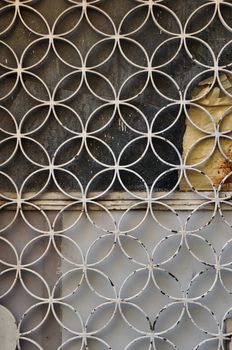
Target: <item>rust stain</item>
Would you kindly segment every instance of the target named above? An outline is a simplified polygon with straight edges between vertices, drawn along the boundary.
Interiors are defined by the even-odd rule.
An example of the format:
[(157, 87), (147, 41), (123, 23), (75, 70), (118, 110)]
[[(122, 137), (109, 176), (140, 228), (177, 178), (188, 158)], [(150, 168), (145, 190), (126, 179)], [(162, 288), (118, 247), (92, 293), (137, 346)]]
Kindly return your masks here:
[(230, 174), (227, 179), (226, 179), (224, 183), (225, 184), (225, 188), (226, 186), (227, 188), (226, 183), (227, 185), (232, 183), (232, 149), (229, 149), (226, 154), (227, 158), (231, 159), (230, 160), (226, 159), (224, 161), (220, 167), (218, 172), (220, 175), (220, 177), (216, 180), (217, 184), (219, 184), (226, 176)]
[(226, 159), (224, 161), (219, 168), (218, 173), (219, 176), (214, 180), (214, 183), (218, 185), (221, 183), (226, 176), (228, 176), (228, 178), (224, 181), (223, 188), (226, 189), (231, 187), (232, 181), (232, 149), (229, 149), (226, 153), (227, 158), (231, 159), (230, 160)]

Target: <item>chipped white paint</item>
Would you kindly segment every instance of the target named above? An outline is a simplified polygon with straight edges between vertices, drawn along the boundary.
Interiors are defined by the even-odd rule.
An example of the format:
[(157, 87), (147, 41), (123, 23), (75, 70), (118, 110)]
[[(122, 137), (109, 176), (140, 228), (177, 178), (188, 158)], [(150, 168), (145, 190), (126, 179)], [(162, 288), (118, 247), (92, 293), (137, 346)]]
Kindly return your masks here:
[[(232, 2), (219, 0), (201, 1), (184, 0), (195, 7), (183, 22), (175, 9), (176, 1), (156, 0), (130, 0), (131, 7), (117, 22), (104, 6), (112, 0), (68, 0), (51, 25), (39, 6), (45, 0), (1, 0), (0, 17), (7, 11), (7, 22), (1, 21), (0, 43), (14, 63), (12, 68), (9, 59), (0, 61), (1, 74), (0, 84), (11, 81), (11, 87), (5, 90), (0, 85), (0, 114), (5, 113), (12, 126), (11, 132), (5, 125), (1, 131), (0, 146), (11, 145), (0, 166), (0, 176), (12, 189), (11, 193), (1, 192), (0, 248), (0, 303), (12, 304), (17, 315), (17, 332), (13, 316), (3, 307), (1, 313), (1, 335), (5, 350), (15, 349), (17, 334), (19, 350), (35, 348), (41, 350), (66, 349), (123, 350), (139, 349), (150, 350), (224, 350), (229, 337), (223, 326), (231, 312), (232, 284), (231, 193), (224, 190), (231, 173), (227, 173), (215, 186), (208, 175), (201, 171), (201, 164), (189, 164), (169, 134), (184, 115), (188, 117), (187, 108), (198, 103), (202, 96), (191, 96), (191, 86), (212, 77), (207, 93), (213, 92), (216, 83), (231, 100), (232, 92), (224, 85), (223, 74), (231, 75), (231, 62), (224, 64), (222, 58), (227, 55), (228, 43), (222, 45), (219, 54), (211, 47), (212, 43), (202, 38), (216, 20), (231, 37), (232, 28), (224, 10), (232, 11)], [(218, 122), (226, 117), (215, 119), (206, 111), (213, 128), (204, 132), (201, 141), (210, 137), (213, 141), (213, 151), (206, 155), (206, 163), (216, 148), (227, 158), (220, 147), (222, 138), (232, 141), (230, 126), (225, 130), (220, 130)], [(53, 141), (56, 149), (50, 153), (51, 140), (47, 147), (39, 136), (52, 117), (67, 137)], [(19, 185), (7, 169), (13, 165), (19, 152), (32, 167)], [(33, 102), (23, 116), (14, 115), (9, 106), (20, 87), (28, 100)], [(89, 163), (95, 162), (97, 173), (91, 168), (84, 176), (90, 175), (86, 184), (81, 183), (80, 166), (73, 170), (72, 165), (83, 153), (87, 155)], [(54, 61), (58, 71), (61, 66), (66, 68), (53, 87), (38, 73), (45, 65), (45, 72)], [(122, 75), (122, 82), (115, 81), (109, 68), (115, 55), (125, 62), (127, 76)], [(29, 34), (21, 54), (16, 54), (15, 43), (8, 36), (18, 32), (18, 22)], [(81, 35), (77, 31), (85, 25), (88, 33), (94, 33), (87, 52), (82, 52), (76, 41)], [(114, 149), (108, 136), (116, 115), (118, 120), (119, 135), (132, 134), (128, 138), (116, 141), (118, 149)], [(90, 102), (85, 105), (87, 112), (78, 114), (71, 101), (77, 102), (83, 87), (89, 92)], [(149, 151), (163, 170), (158, 175), (146, 180), (146, 171), (152, 165), (145, 159)], [(62, 122), (58, 112), (61, 107), (71, 114), (79, 124), (78, 130)], [(196, 172), (207, 181), (209, 192), (203, 192), (191, 182), (191, 172)], [(41, 107), (49, 111), (35, 129), (30, 129), (30, 119)], [(137, 101), (150, 94), (155, 108), (151, 117)], [(175, 173), (176, 179), (166, 192), (157, 192), (158, 182), (165, 182), (166, 177)], [(27, 193), (27, 182), (36, 184), (42, 172), (46, 177), (44, 185), (34, 193)], [(169, 114), (175, 106), (177, 113), (163, 129), (155, 126), (158, 119)], [(98, 125), (93, 124), (102, 108), (111, 108), (109, 119)], [(31, 55), (36, 59), (36, 48), (42, 41), (46, 49), (38, 61), (28, 64), (27, 59)], [(154, 48), (148, 51), (141, 28), (149, 35), (157, 37)], [(182, 72), (182, 53), (190, 67), (197, 66), (192, 76)], [(57, 51), (57, 41), (72, 51), (77, 60), (70, 62), (66, 49)], [(201, 44), (211, 59), (204, 63), (204, 57), (195, 57)], [(177, 193), (182, 179), (188, 184), (189, 193)], [(103, 50), (111, 42), (112, 47), (100, 62), (97, 52)], [(107, 156), (93, 150), (88, 144), (95, 141)], [(81, 143), (77, 151), (69, 153), (70, 141)], [(95, 181), (106, 187), (93, 193), (91, 186)], [(162, 156), (157, 148), (154, 141), (169, 148)], [(132, 55), (123, 48), (125, 44), (132, 45), (137, 54)], [(142, 140), (145, 145), (139, 154), (134, 144)], [(159, 63), (157, 55), (161, 51), (170, 55)], [(51, 319), (56, 326), (56, 333), (44, 334), (49, 331)], [(130, 117), (134, 115), (142, 122), (143, 127), (137, 126)], [(207, 22), (196, 29), (196, 16)], [(76, 192), (69, 192), (66, 185), (73, 181)], [(64, 174), (69, 178), (60, 184), (58, 173)], [(69, 85), (72, 77), (75, 81), (78, 74), (79, 80), (75, 87)], [(139, 181), (141, 191), (133, 191), (133, 185)], [(105, 25), (101, 26), (93, 19), (102, 17)], [(132, 179), (128, 185), (122, 173), (130, 175)], [(66, 28), (69, 13), (75, 20)], [(49, 193), (51, 181), (58, 192)], [(192, 40), (195, 44), (195, 52), (191, 52), (189, 44)], [(35, 81), (36, 89), (30, 89), (30, 78)], [(110, 173), (109, 184), (101, 177)], [(113, 193), (115, 182), (122, 191)], [(63, 94), (64, 84), (68, 85), (67, 94)], [(30, 144), (27, 150), (24, 146), (25, 139)], [(48, 345), (54, 338), (58, 345)], [(148, 33), (146, 27), (149, 22), (152, 30)], [(117, 341), (110, 338), (112, 329)], [(80, 42), (84, 43), (88, 38), (83, 35)], [(92, 100), (98, 101), (91, 111)], [(24, 11), (29, 15), (30, 20), (25, 20)], [(131, 114), (122, 111), (126, 105)], [(30, 155), (31, 146), (38, 148)], [(103, 82), (106, 90), (97, 87)], [(141, 174), (137, 167), (142, 161)], [(96, 83), (89, 83), (94, 75)], [(175, 61), (179, 68), (174, 72)], [(124, 330), (127, 338), (121, 337)], [(174, 153), (176, 161), (170, 159)], [(45, 160), (41, 165), (41, 154)], [(206, 9), (209, 16), (203, 16)], [(67, 156), (64, 161), (60, 154)]]

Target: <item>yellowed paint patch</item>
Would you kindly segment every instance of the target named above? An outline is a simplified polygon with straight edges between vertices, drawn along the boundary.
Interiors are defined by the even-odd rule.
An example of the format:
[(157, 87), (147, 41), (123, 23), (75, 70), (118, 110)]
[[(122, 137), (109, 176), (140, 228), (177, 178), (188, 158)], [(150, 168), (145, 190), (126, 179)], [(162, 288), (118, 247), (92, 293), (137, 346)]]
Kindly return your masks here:
[[(193, 98), (199, 99), (187, 111), (188, 115), (186, 118), (186, 129), (183, 141), (183, 158), (186, 164), (192, 166), (207, 175), (209, 179), (201, 173), (193, 170), (188, 170), (187, 173), (191, 186), (199, 190), (208, 190), (212, 189), (212, 185), (210, 179), (216, 187), (232, 170), (232, 141), (228, 137), (232, 137), (232, 98), (225, 93), (219, 85), (212, 86), (213, 79), (209, 79), (202, 81), (193, 93)], [(232, 94), (232, 83), (226, 75), (222, 75), (219, 80), (225, 90)], [(232, 190), (232, 176), (228, 176), (222, 189)], [(181, 191), (187, 191), (191, 189), (189, 184), (183, 179), (180, 185)], [(215, 125), (220, 133), (225, 133), (224, 136), (220, 135), (220, 143), (217, 143), (215, 135)]]

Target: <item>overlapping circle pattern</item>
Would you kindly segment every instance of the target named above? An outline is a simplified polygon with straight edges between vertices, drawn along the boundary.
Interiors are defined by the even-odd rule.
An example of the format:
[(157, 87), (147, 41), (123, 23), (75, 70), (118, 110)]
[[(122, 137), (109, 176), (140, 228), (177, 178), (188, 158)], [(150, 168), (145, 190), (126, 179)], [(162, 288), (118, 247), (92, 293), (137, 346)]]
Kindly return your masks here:
[[(2, 50), (0, 61), (0, 114), (7, 123), (0, 122), (2, 136), (0, 144), (1, 159), (0, 180), (10, 191), (1, 190), (1, 214), (8, 208), (11, 214), (1, 222), (1, 245), (7, 249), (11, 258), (1, 257), (1, 280), (13, 274), (12, 282), (1, 294), (1, 303), (15, 292), (18, 282), (33, 302), (18, 320), (18, 349), (23, 350), (26, 342), (34, 349), (46, 349), (34, 336), (46, 323), (52, 314), (54, 320), (68, 336), (57, 349), (91, 348), (91, 342), (102, 349), (113, 348), (102, 332), (107, 331), (118, 314), (126, 327), (133, 331), (134, 337), (124, 346), (119, 345), (118, 349), (163, 349), (178, 349), (169, 334), (178, 334), (180, 324), (187, 318), (195, 329), (204, 337), (194, 349), (225, 349), (225, 343), (232, 335), (225, 330), (225, 321), (232, 312), (229, 308), (220, 320), (204, 301), (212, 294), (219, 284), (229, 296), (232, 292), (232, 287), (225, 276), (231, 275), (231, 237), (218, 250), (204, 232), (209, 227), (213, 227), (216, 216), (231, 231), (231, 221), (223, 209), (231, 206), (231, 195), (222, 193), (223, 185), (228, 182), (232, 172), (228, 172), (217, 187), (213, 184), (212, 179), (201, 171), (201, 164), (188, 165), (189, 154), (205, 139), (213, 139), (213, 147), (205, 163), (218, 148), (230, 165), (232, 160), (223, 150), (222, 140), (231, 140), (232, 128), (222, 132), (221, 125), (230, 112), (231, 106), (217, 124), (206, 108), (197, 104), (206, 94), (196, 98), (191, 97), (192, 87), (208, 77), (212, 77), (211, 88), (217, 84), (226, 96), (232, 97), (221, 81), (222, 73), (231, 78), (231, 60), (228, 53), (232, 43), (232, 24), (228, 19), (232, 9), (232, 2), (220, 0), (197, 1), (184, 20), (173, 4), (165, 0), (127, 0), (128, 7), (120, 18), (115, 19), (113, 11), (108, 11), (109, 0), (64, 1), (65, 7), (51, 24), (38, 6), (48, 0), (5, 0), (1, 3), (0, 18), (7, 17), (0, 29), (0, 46)], [(203, 202), (184, 218), (164, 200), (172, 197), (183, 179)], [(195, 129), (202, 132), (202, 137), (182, 158), (182, 149), (169, 136), (184, 115)], [(174, 265), (184, 248), (191, 258), (201, 264), (202, 269), (190, 279), (188, 287), (184, 285), (167, 266)], [(100, 200), (113, 189), (116, 181), (121, 190), (133, 199), (135, 203), (122, 212), (119, 220)], [(120, 284), (115, 283), (114, 278), (100, 267), (110, 260), (117, 248), (134, 267)], [(69, 203), (51, 217), (35, 200), (48, 191), (52, 182), (56, 191), (69, 198)], [(52, 285), (35, 267), (47, 259), (52, 250), (70, 268), (60, 273)], [(100, 299), (87, 318), (83, 318), (81, 312), (69, 302), (73, 295), (77, 296), (83, 285)], [(8, 235), (20, 218), (31, 229), (33, 235), (20, 250)], [(84, 252), (81, 241), (74, 239), (73, 232), (78, 232), (83, 216), (98, 234)], [(163, 298), (161, 307), (152, 319), (138, 301), (147, 293), (155, 293)], [(51, 119), (63, 130), (65, 137), (59, 141), (59, 131), (53, 143), (58, 146), (51, 152), (49, 145), (41, 141), (44, 128), (49, 128)], [(188, 109), (191, 105), (203, 109), (213, 127), (211, 131), (202, 130), (189, 116)], [(169, 69), (183, 52), (197, 69), (186, 81), (180, 66), (175, 72)], [(30, 166), (30, 171), (19, 184), (8, 169), (14, 167), (19, 153)], [(64, 68), (52, 83), (39, 73), (48, 63), (50, 55)], [(219, 22), (229, 38), (217, 52), (210, 36), (214, 22)], [(16, 96), (19, 90), (33, 103), (23, 106), (27, 110), (20, 116), (9, 107), (8, 101)], [(153, 225), (161, 231), (160, 238), (145, 244), (142, 235), (137, 233), (152, 218)], [(138, 102), (139, 97), (148, 94), (152, 94), (159, 107), (150, 118)], [(18, 53), (17, 42), (7, 42), (12, 32), (19, 30), (19, 25), (32, 37)], [(162, 166), (162, 171), (155, 177), (146, 178), (148, 151)], [(205, 178), (212, 191), (202, 192), (191, 184), (190, 172), (195, 172)], [(94, 165), (93, 172), (73, 166), (85, 154)], [(160, 181), (176, 175), (176, 182), (164, 192), (158, 192)], [(156, 130), (157, 122), (173, 109), (176, 117)], [(120, 131), (116, 144), (107, 142), (114, 137), (114, 121), (119, 119)], [(210, 213), (203, 223), (195, 219), (199, 212), (210, 207)], [(30, 324), (30, 318), (43, 308), (43, 318), (36, 324)], [(28, 262), (28, 252), (41, 246), (42, 241), (44, 249)], [(108, 250), (99, 257), (95, 256), (95, 248), (108, 243)], [(161, 218), (157, 209), (159, 205), (171, 218), (171, 224)], [(73, 220), (67, 224), (59, 225), (65, 213), (71, 211)], [(105, 310), (112, 310), (102, 325), (98, 324), (98, 313), (104, 314)], [(32, 288), (25, 275), (42, 286), (42, 293)], [(60, 248), (60, 240), (71, 247), (71, 257)], [(75, 107), (82, 102), (84, 88), (87, 92), (86, 107), (81, 109)], [(83, 23), (93, 35), (80, 37)], [(95, 222), (93, 210), (101, 210), (103, 219)], [(73, 323), (67, 325), (62, 314), (72, 314)], [(113, 63), (119, 57), (125, 63), (126, 69)], [(28, 207), (36, 213), (36, 220), (32, 220), (27, 211)], [(200, 48), (206, 53), (204, 58), (191, 48)], [(151, 41), (149, 46), (140, 34), (147, 33)], [(67, 286), (67, 293), (59, 293), (72, 279), (72, 289)], [(101, 280), (101, 291), (94, 284), (94, 280)], [(165, 152), (160, 152), (156, 144), (164, 145)], [(39, 189), (36, 184), (40, 178), (45, 179)], [(199, 320), (200, 314), (208, 321), (203, 324)], [(98, 191), (93, 192), (92, 187), (96, 182)], [(142, 275), (143, 284), (136, 287)], [(130, 215), (135, 211), (139, 213), (136, 217)], [(39, 114), (39, 122), (34, 121)]]

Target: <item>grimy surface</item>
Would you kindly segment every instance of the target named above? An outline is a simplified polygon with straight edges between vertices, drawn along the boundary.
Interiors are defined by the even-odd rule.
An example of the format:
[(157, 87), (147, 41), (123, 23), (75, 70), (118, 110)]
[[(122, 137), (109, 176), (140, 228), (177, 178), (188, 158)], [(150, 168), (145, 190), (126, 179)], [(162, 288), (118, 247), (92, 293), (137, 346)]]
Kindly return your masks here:
[[(4, 202), (0, 212), (0, 302), (10, 313), (0, 312), (5, 321), (9, 317), (17, 348), (21, 350), (78, 350), (137, 350), (141, 349), (172, 350), (225, 350), (231, 337), (226, 328), (227, 320), (232, 318), (232, 284), (231, 193), (219, 187), (202, 192), (189, 180), (190, 193), (174, 193), (179, 187), (180, 179), (195, 171), (205, 179), (209, 179), (199, 165), (189, 166), (182, 147), (189, 121), (193, 129), (206, 124), (197, 122), (198, 114), (191, 111), (201, 107), (194, 97), (194, 90), (204, 81), (210, 81), (205, 99), (226, 93), (232, 98), (230, 87), (222, 85), (222, 73), (226, 75), (225, 84), (231, 85), (232, 0), (8, 0), (0, 0), (0, 203)], [(219, 129), (220, 116), (214, 120), (206, 113), (206, 120), (210, 119), (212, 128), (203, 134), (212, 139), (216, 148), (223, 137), (231, 141), (231, 125), (224, 114), (224, 132)], [(105, 193), (116, 190), (124, 193), (110, 193), (108, 199)]]
[[(125, 99), (129, 94), (135, 96), (131, 103), (137, 110), (123, 104), (120, 109), (124, 122), (112, 105), (96, 110), (105, 103), (92, 94), (84, 82), (76, 95), (63, 104), (71, 107), (79, 116), (84, 125), (88, 121), (89, 125), (88, 130), (95, 130), (108, 122), (111, 117), (111, 122), (96, 136), (106, 143), (117, 157), (128, 142), (137, 136), (126, 123), (142, 132), (146, 132), (144, 120), (138, 113), (138, 108), (149, 123), (153, 123), (152, 132), (160, 132), (160, 136), (170, 141), (182, 155), (182, 146), (185, 129), (185, 116), (183, 110), (180, 114), (178, 104), (167, 107), (170, 103), (164, 96), (176, 97), (176, 88), (162, 75), (154, 70), (152, 74), (155, 83), (163, 94), (163, 98), (149, 82), (144, 90), (146, 73), (137, 74), (127, 82), (120, 96)], [(10, 30), (0, 36), (0, 69), (1, 77), (0, 97), (7, 96), (1, 100), (1, 105), (11, 112), (19, 125), (27, 113), (28, 118), (22, 123), (22, 131), (39, 130), (29, 136), (40, 143), (46, 150), (52, 159), (58, 147), (73, 135), (68, 129), (81, 133), (81, 126), (79, 121), (70, 109), (61, 106), (55, 107), (56, 117), (47, 104), (42, 106), (26, 92), (21, 83), (9, 94), (15, 82), (15, 74), (3, 75), (9, 71), (3, 66), (7, 64), (15, 66), (15, 60), (12, 53), (1, 42), (8, 44), (20, 60), (24, 52), (23, 66), (30, 66), (38, 62), (46, 52), (49, 40), (45, 38), (30, 46), (38, 37), (18, 19)], [(203, 44), (191, 39), (187, 40), (191, 56), (191, 60), (183, 47), (173, 59), (180, 40), (174, 39), (159, 49), (154, 57), (155, 65), (173, 58), (169, 63), (159, 69), (175, 80), (183, 93), (190, 80), (205, 69), (196, 60), (207, 63), (212, 59)], [(145, 153), (147, 142), (144, 137), (130, 144), (121, 159), (121, 165), (136, 162), (130, 169), (135, 170), (151, 186), (159, 175), (171, 167), (166, 163), (179, 164), (178, 157), (169, 144), (154, 137), (152, 143), (156, 153), (168, 163), (159, 160), (149, 146)], [(140, 47), (127, 40), (121, 39), (121, 46), (126, 56), (141, 66), (145, 64), (145, 56), (141, 49), (142, 45), (150, 58), (158, 46), (170, 36), (148, 19), (141, 29), (129, 37), (141, 45)], [(81, 137), (64, 145), (59, 154), (59, 161), (75, 158), (65, 169), (70, 170), (80, 181), (84, 187), (93, 176), (104, 168), (93, 159), (85, 149), (78, 155), (81, 144)], [(19, 149), (11, 156), (16, 146), (17, 138), (12, 138), (1, 144), (0, 152), (1, 170), (9, 175), (19, 188), (28, 175), (39, 168), (25, 157)], [(113, 55), (95, 70), (108, 78), (117, 94), (128, 77), (140, 70), (126, 60), (117, 47)], [(29, 70), (41, 78), (52, 93), (63, 77), (73, 70), (68, 66), (51, 49), (44, 60)], [(77, 47), (83, 59), (94, 43), (104, 38), (94, 30), (84, 19), (67, 38)], [(216, 18), (210, 26), (198, 36), (209, 44), (216, 54), (231, 39), (231, 35)], [(60, 0), (33, 1), (33, 7), (41, 13), (51, 28), (62, 11), (71, 6), (68, 1)], [(98, 7), (108, 13), (117, 27), (127, 12), (134, 7), (134, 0), (111, 0), (98, 3)], [(170, 1), (166, 0), (162, 3), (172, 9), (183, 23), (205, 1)], [(89, 55), (87, 62), (90, 66), (104, 60), (112, 49), (114, 44), (113, 40), (109, 39), (96, 46)], [(71, 46), (60, 40), (53, 40), (58, 53), (70, 63), (76, 66), (81, 65), (81, 60)], [(61, 100), (75, 92), (82, 77), (78, 73), (63, 82), (57, 90), (56, 98)], [(46, 155), (38, 147), (26, 138), (21, 139), (22, 146), (28, 156), (43, 165), (47, 165)], [(87, 142), (90, 151), (105, 164), (112, 165), (112, 156), (100, 143), (90, 138)], [(28, 74), (23, 74), (23, 81), (31, 93), (42, 99), (46, 97), (46, 92), (39, 81)], [(179, 28), (173, 17), (160, 7), (156, 12), (155, 16), (164, 27), (171, 32), (178, 32)], [(104, 97), (112, 98), (108, 84), (91, 73), (87, 73), (89, 84)], [(81, 13), (81, 8), (68, 13), (57, 25), (57, 33), (69, 30), (76, 22)], [(141, 7), (139, 17), (135, 12), (126, 20), (120, 31), (133, 31), (146, 17), (146, 9)], [(40, 18), (31, 14), (25, 6), (21, 11), (26, 22), (36, 30), (46, 33), (46, 27)], [(160, 179), (154, 187), (158, 190), (165, 190), (173, 187), (177, 181), (178, 171), (173, 171)], [(213, 7), (206, 7), (204, 16), (196, 14), (189, 26), (192, 31), (197, 30), (212, 16)], [(89, 16), (94, 24), (104, 32), (111, 31), (109, 24), (104, 17), (89, 8)], [(7, 111), (0, 109), (0, 129), (15, 133), (15, 126)], [(121, 176), (127, 188), (143, 190), (142, 182), (123, 170)], [(31, 191), (40, 188), (46, 183), (47, 175), (46, 171), (27, 182), (26, 190)], [(62, 187), (69, 191), (76, 191), (76, 182), (57, 171), (57, 178)], [(102, 174), (92, 185), (92, 190), (102, 189), (112, 180), (113, 174), (109, 171), (106, 175)], [(0, 32), (11, 22), (14, 9), (10, 8), (0, 13)], [(0, 175), (0, 189), (11, 192), (12, 186)], [(124, 190), (116, 179), (110, 190)], [(56, 191), (56, 185), (50, 180), (47, 190)], [(2, 131), (0, 135), (2, 141), (10, 137)], [(192, 89), (200, 82), (200, 78), (195, 80)], [(203, 79), (209, 77), (211, 72), (206, 72)], [(1, 2), (0, 7), (6, 6), (6, 2)], [(143, 155), (141, 160), (137, 161), (139, 155)], [(33, 110), (29, 113), (29, 109), (36, 106)], [(225, 11), (224, 16), (229, 18)]]

